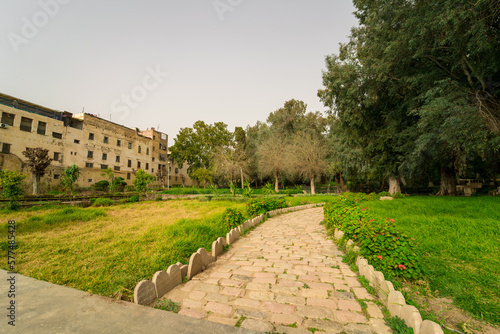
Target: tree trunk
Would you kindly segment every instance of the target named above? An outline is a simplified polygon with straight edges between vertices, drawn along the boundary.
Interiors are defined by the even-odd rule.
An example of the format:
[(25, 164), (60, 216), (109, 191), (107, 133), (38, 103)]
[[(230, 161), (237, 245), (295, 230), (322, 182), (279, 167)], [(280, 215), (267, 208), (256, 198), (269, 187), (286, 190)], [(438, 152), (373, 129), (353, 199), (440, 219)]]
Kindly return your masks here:
[(435, 195), (440, 196), (457, 196), (456, 179), (456, 172), (454, 168), (452, 167), (441, 167), (441, 177), (440, 188), (437, 194)]
[(339, 193), (340, 192), (339, 183), (338, 179), (336, 174), (335, 174), (334, 178), (335, 176), (336, 188), (336, 193)]
[(398, 192), (401, 192), (399, 180), (398, 178), (391, 176), (389, 178), (389, 192), (392, 196), (393, 195)]
[(275, 192), (278, 193), (279, 191), (279, 183), (278, 174), (276, 171), (275, 176)]
[(310, 182), (311, 190), (311, 194), (313, 194), (314, 196), (315, 192), (315, 188), (314, 177), (311, 177)]
[(39, 188), (40, 178), (42, 178), (38, 175), (35, 175), (33, 179), (34, 179), (33, 188), (33, 195), (38, 195), (39, 193)]
[(344, 180), (341, 173), (340, 174), (340, 179), (342, 192), (345, 192), (347, 190), (345, 185)]
[(240, 170), (241, 184), (241, 188), (244, 189), (244, 180), (242, 168), (240, 166)]

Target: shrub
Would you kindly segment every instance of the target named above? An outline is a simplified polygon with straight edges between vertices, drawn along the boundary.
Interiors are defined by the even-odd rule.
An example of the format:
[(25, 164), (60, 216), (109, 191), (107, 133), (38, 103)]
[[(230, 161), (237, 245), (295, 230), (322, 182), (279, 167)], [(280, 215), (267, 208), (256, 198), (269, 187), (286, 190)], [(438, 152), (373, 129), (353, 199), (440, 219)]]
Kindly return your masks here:
[(381, 191), (383, 192), (379, 192), (378, 195), (380, 197), (385, 196), (383, 197), (387, 196), (391, 196), (389, 192), (385, 191)]
[(237, 209), (227, 208), (226, 208), (222, 216), (222, 221), (225, 226), (230, 230), (240, 225), (244, 220), (243, 214)]
[(103, 181), (99, 181), (93, 184), (92, 187), (97, 191), (107, 191), (109, 187), (109, 182), (106, 180), (101, 180)]
[(154, 177), (143, 170), (139, 169), (135, 174), (135, 179), (133, 180), (133, 184), (137, 192), (144, 192), (146, 189), (148, 184), (152, 182), (154, 179)]
[(126, 200), (131, 203), (138, 202), (139, 202), (139, 200), (138, 196), (134, 195), (132, 196)]
[(395, 199), (403, 198), (406, 196), (400, 192), (395, 192), (397, 193), (394, 193), (392, 197)]
[(122, 177), (117, 177), (113, 179), (111, 185), (110, 190), (114, 192), (123, 192), (123, 191), (127, 185), (127, 184)]
[(282, 198), (264, 198), (255, 198), (248, 201), (246, 206), (248, 214), (251, 216), (256, 216), (267, 212), (273, 210), (281, 208), (286, 208), (288, 203)]
[(93, 201), (92, 206), (110, 206), (116, 203), (112, 200), (108, 198), (97, 198)]

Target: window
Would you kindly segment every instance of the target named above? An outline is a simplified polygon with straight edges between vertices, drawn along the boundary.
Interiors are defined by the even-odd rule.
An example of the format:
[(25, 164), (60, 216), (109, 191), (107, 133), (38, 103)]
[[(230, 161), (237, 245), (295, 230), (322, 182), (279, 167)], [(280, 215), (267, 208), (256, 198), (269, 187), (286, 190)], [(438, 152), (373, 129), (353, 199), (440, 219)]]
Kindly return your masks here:
[(128, 165), (126, 166), (131, 167), (132, 165), (132, 161), (130, 160), (128, 160)]
[(166, 161), (166, 155), (162, 154), (159, 155), (159, 160), (162, 161)]
[(127, 180), (130, 180), (131, 178), (131, 174), (129, 173), (127, 173)]
[(149, 147), (147, 147), (146, 150), (146, 155), (149, 155)]
[(170, 173), (172, 169), (170, 165), (169, 167), (169, 171)]
[(177, 181), (178, 180), (178, 176), (176, 175), (175, 177), (175, 181)]
[(74, 143), (79, 144), (80, 142), (81, 141), (76, 139), (75, 138)]
[(141, 146), (138, 146), (138, 153), (141, 153)]
[(87, 139), (91, 140), (94, 140), (94, 133), (89, 133), (89, 138)]
[(12, 144), (4, 143), (2, 145), (2, 153), (7, 154), (9, 154), (10, 153), (11, 145)]
[(156, 161), (155, 160), (154, 156), (153, 158), (152, 156), (152, 162)]
[(52, 136), (53, 138), (62, 139), (62, 134), (60, 133), (52, 132)]
[(102, 160), (107, 160), (107, 153), (102, 153)]
[(145, 169), (148, 170), (149, 168), (149, 163), (146, 163)]
[(154, 146), (152, 147), (153, 153), (155, 151), (155, 147)]
[(15, 115), (10, 113), (2, 112), (1, 124), (2, 123), (6, 124), (12, 126), (13, 126)]
[(119, 146), (120, 148), (121, 144), (121, 140), (117, 139), (117, 146)]
[(120, 162), (120, 156), (116, 156), (116, 162)]
[(139, 160), (137, 163), (137, 168), (141, 168), (141, 163)]
[(151, 171), (151, 173), (154, 173), (154, 168), (152, 168)]
[(88, 168), (93, 168), (93, 163), (86, 162), (85, 167)]
[(114, 166), (114, 170), (116, 171), (120, 171), (120, 166)]
[(87, 158), (93, 158), (93, 151), (88, 151)]
[(88, 179), (88, 183), (92, 183), (93, 181), (93, 179)]
[(179, 172), (178, 168), (175, 168), (175, 173), (177, 174)]
[(128, 142), (128, 148), (131, 149), (132, 149), (132, 142)]
[(20, 130), (28, 132), (31, 132), (32, 123), (32, 119), (23, 117), (21, 117), (21, 119)]
[(46, 123), (44, 122), (39, 121), (38, 123), (37, 134), (44, 135), (45, 135), (46, 131)]
[(108, 165), (102, 164), (101, 165), (101, 169), (108, 169)]
[(109, 141), (109, 137), (105, 136), (104, 135), (104, 139), (103, 142), (107, 144)]
[(54, 179), (59, 179), (60, 177), (60, 175), (58, 174), (54, 174)]
[(54, 152), (54, 156), (53, 160), (55, 161), (59, 161), (60, 157), (60, 153), (58, 152)]

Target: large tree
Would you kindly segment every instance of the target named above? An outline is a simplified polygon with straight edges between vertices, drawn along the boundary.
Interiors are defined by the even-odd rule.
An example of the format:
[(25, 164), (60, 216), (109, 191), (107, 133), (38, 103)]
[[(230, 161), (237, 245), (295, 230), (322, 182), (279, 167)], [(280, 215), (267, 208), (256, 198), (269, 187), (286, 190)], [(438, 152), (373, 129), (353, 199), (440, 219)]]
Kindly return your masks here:
[(288, 148), (288, 143), (283, 136), (275, 132), (271, 132), (267, 138), (262, 141), (258, 147), (257, 152), (258, 169), (262, 175), (271, 177), (274, 179), (275, 187), (275, 191), (279, 193), (279, 178), (285, 173), (289, 167), (286, 156)]
[(175, 160), (181, 169), (185, 162), (189, 165), (188, 171), (190, 175), (194, 171), (200, 168), (207, 169), (211, 169), (211, 158), (215, 151), (219, 147), (226, 147), (231, 145), (233, 136), (231, 132), (227, 130), (227, 125), (221, 122), (217, 122), (213, 124), (207, 124), (202, 121), (196, 121), (192, 128), (182, 128), (177, 136), (174, 140), (174, 145), (170, 147), (171, 157)]
[(51, 163), (53, 159), (48, 156), (48, 150), (39, 147), (37, 148), (28, 148), (24, 151), (22, 153), (28, 160), (27, 164), (29, 169), (32, 174), (33, 178), (33, 194), (35, 195), (40, 193), (39, 186), (41, 178), (46, 174), (46, 170)]

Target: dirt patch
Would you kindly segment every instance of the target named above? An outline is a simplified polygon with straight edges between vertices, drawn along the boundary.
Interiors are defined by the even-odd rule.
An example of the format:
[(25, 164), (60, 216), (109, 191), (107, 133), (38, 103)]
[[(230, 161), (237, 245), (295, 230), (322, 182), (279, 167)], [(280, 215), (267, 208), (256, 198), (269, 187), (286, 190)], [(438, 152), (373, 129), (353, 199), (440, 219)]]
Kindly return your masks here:
[(431, 313), (449, 329), (458, 333), (471, 334), (481, 333), (492, 334), (500, 334), (500, 327), (496, 326), (474, 319), (470, 314), (454, 305), (452, 300), (448, 298), (438, 298), (430, 296), (424, 296), (413, 290), (412, 298), (419, 304), (429, 313)]

